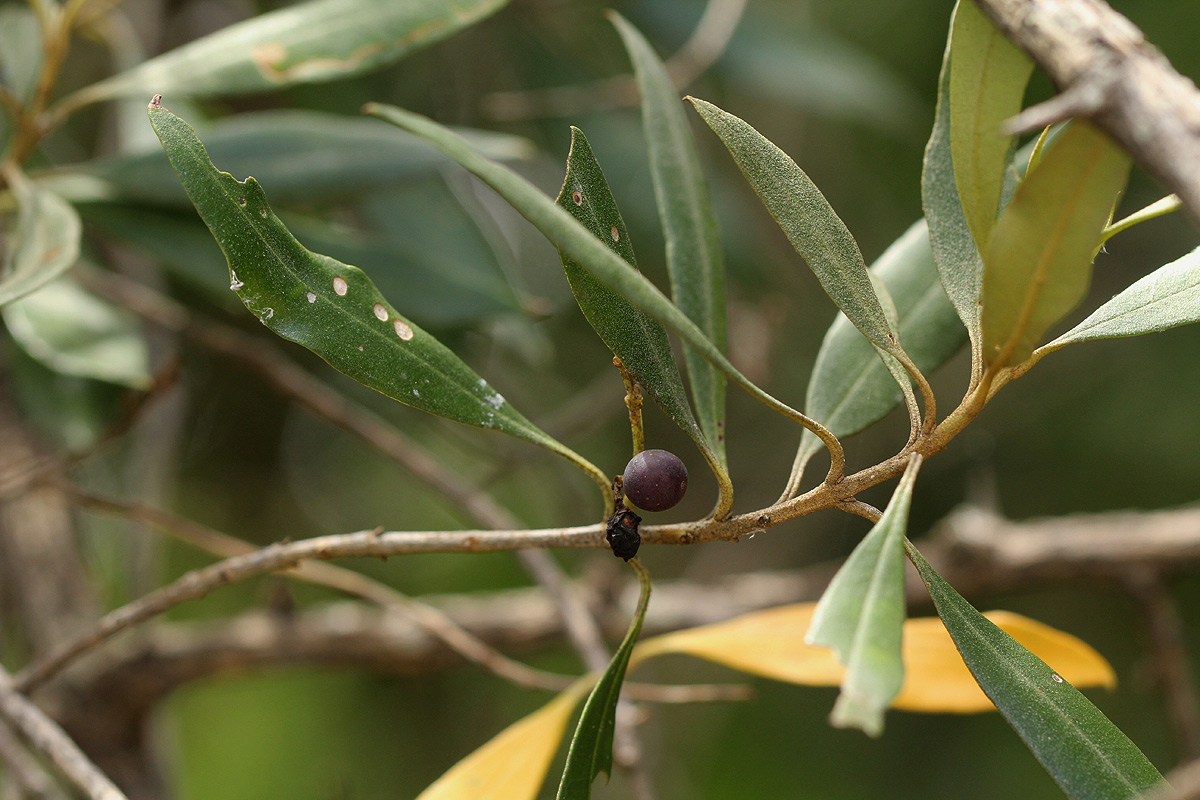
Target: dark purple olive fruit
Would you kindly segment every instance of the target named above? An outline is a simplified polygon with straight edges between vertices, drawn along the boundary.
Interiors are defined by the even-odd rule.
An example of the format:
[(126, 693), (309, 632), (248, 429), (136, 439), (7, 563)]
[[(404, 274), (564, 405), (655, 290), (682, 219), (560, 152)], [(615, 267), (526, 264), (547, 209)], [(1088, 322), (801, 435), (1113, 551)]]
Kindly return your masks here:
[(655, 449), (641, 451), (631, 459), (623, 473), (623, 489), (634, 505), (647, 511), (656, 512), (671, 508), (680, 502), (686, 491), (688, 477), (686, 467), (678, 457), (668, 451)]

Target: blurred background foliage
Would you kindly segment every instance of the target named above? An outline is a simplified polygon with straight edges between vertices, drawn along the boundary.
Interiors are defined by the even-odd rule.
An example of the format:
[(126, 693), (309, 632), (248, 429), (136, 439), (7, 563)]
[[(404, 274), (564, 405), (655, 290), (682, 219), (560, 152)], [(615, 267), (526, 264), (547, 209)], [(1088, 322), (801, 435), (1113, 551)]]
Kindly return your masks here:
[[(440, 336), (524, 413), (609, 472), (620, 472), (629, 455), (627, 422), (610, 356), (574, 305), (554, 250), (490, 192), (424, 151), (396, 152), (393, 130), (358, 113), (367, 100), (403, 105), (446, 123), (494, 132), (485, 143), (554, 196), (561, 183), (571, 123), (586, 132), (621, 205), (643, 272), (665, 287), (662, 243), (636, 107), (593, 106), (586, 87), (630, 70), (618, 38), (594, 0), (517, 0), (484, 22), (373, 75), (275, 93), (168, 105), (196, 122), (219, 168), (256, 176), (285, 221), (308, 247), (364, 268), (398, 309)], [(858, 239), (868, 263), (921, 214), (919, 179), (951, 4), (948, 0), (752, 0), (724, 56), (685, 89), (747, 119), (807, 170)], [(412, 797), (460, 757), (546, 698), (466, 666), (415, 678), (295, 669), (207, 680), (176, 692), (156, 722), (179, 798), (332, 800)], [(1193, 326), (1151, 336), (1088, 344), (1056, 353), (1003, 393), (951, 448), (925, 464), (913, 501), (913, 538), (969, 497), (992, 503), (1009, 518), (1185, 504), (1196, 501), (1200, 379), (1200, 330)], [(181, 380), (118, 446), (85, 463), (81, 480), (95, 488), (165, 506), (256, 543), (382, 526), (394, 530), (462, 527), (470, 522), (378, 453), (278, 398), (254, 373), (195, 347), (183, 346)], [(653, 707), (643, 728), (649, 762), (662, 798), (1059, 797), (1057, 789), (997, 714), (962, 717), (892, 714), (880, 741), (825, 724), (835, 692), (759, 682), (751, 703)], [(182, 195), (136, 101), (86, 108), (45, 144), (43, 165), (79, 204), (86, 226), (85, 259), (115, 263), (198, 309), (270, 339), (236, 303), (220, 252)], [(731, 359), (751, 378), (785, 401), (800, 402), (817, 348), (836, 311), (742, 179), (717, 139), (695, 125), (716, 205), (729, 269)], [(533, 526), (591, 523), (598, 509), (591, 483), (530, 446), (422, 415), (357, 386), (290, 345), (290, 356), (398, 425)], [(1115, 664), (1121, 687), (1092, 698), (1164, 771), (1176, 761), (1133, 602), (1105, 587), (1071, 587), (973, 599), (980, 608), (1009, 607), (1086, 638)], [(643, 558), (657, 578), (705, 579), (734, 571), (792, 568), (846, 554), (868, 527), (860, 518), (825, 513), (787, 523), (741, 543), (646, 549)], [(1, 355), (14, 392), (49, 437), (78, 448), (112, 421), (122, 394), (107, 384), (53, 373), (6, 340)], [(113, 603), (129, 599), (208, 559), (124, 523), (84, 516), (88, 556)], [(740, 512), (773, 502), (786, 479), (798, 433), (790, 423), (731, 390), (727, 447)], [(129, 0), (113, 36), (127, 60), (154, 53), (284, 3), (240, 0)], [(410, 557), (351, 565), (414, 595), (522, 586), (529, 581), (510, 555)], [(1194, 248), (1195, 230), (1176, 214), (1117, 236), (1098, 260), (1092, 295), (1065, 328), (1132, 280)], [(1200, 77), (1199, 8), (1190, 0), (1125, 0), (1115, 3), (1186, 76)], [(615, 4), (667, 56), (687, 39), (704, 8), (700, 0), (642, 0)], [(653, 408), (647, 416), (647, 445), (685, 453), (694, 483), (685, 504), (650, 521), (702, 517), (716, 490), (687, 439)], [(174, 619), (214, 619), (270, 600), (273, 582), (238, 585), (176, 610)], [(895, 415), (847, 443), (851, 469), (891, 456), (906, 437), (907, 421)], [(512, 92), (576, 86), (579, 111), (515, 114)], [(682, 659), (663, 659), (638, 676), (677, 681), (732, 680), (726, 671)], [(81, 86), (110, 68), (104, 46), (78, 41), (64, 83)], [(330, 145), (327, 162), (292, 157), (288, 136), (315, 137), (331, 125), (362, 138)], [(944, 410), (953, 407), (966, 384), (965, 353), (934, 376)], [(1193, 653), (1200, 642), (1200, 580), (1177, 583)], [(1162, 195), (1156, 183), (1136, 171), (1121, 209), (1133, 210)], [(607, 552), (558, 553), (572, 571), (616, 568)], [(563, 645), (531, 657), (539, 666), (577, 671), (576, 657)], [(325, 590), (292, 587), (297, 604), (331, 599)], [(148, 342), (156, 360), (180, 346), (159, 333)], [(1052, 88), (1036, 74), (1028, 100), (1044, 99)], [(620, 774), (598, 797), (628, 796)], [(882, 505), (891, 487), (879, 487), (862, 499)]]

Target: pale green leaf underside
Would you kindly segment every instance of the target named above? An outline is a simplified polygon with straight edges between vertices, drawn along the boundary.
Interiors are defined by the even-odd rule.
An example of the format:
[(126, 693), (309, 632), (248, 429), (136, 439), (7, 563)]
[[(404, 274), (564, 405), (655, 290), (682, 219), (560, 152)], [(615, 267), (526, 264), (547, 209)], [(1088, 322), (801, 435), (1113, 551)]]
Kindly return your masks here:
[(639, 272), (595, 237), (590, 231), (530, 183), (507, 168), (483, 157), (472, 149), (461, 137), (423, 116), (394, 107), (371, 104), (366, 110), (404, 129), (424, 137), (496, 191), (562, 252), (591, 272), (594, 277), (676, 333), (744, 389), (765, 404), (797, 421), (805, 419), (801, 414), (757, 387), (738, 371), (696, 325)]
[(956, 184), (950, 135), (950, 76), (953, 41), (948, 39), (941, 69), (934, 125), (924, 155), (922, 178), (922, 200), (929, 231), (929, 236), (938, 271), (946, 293), (966, 328), (974, 351), (978, 351), (981, 345), (979, 298), (982, 292), (983, 260), (969, 228)]
[(1131, 336), (1158, 331), (1200, 321), (1200, 247), (1173, 262), (1165, 265), (1142, 278), (1119, 293), (1070, 330), (1044, 346), (1040, 350), (1051, 351), (1072, 343), (1095, 339)]
[[(662, 326), (598, 280), (568, 255), (562, 254), (563, 266), (576, 299), (588, 321), (629, 372), (672, 420), (711, 457), (711, 450), (691, 411), (666, 331)], [(636, 260), (628, 232), (604, 175), (584, 134), (574, 127), (565, 180), (556, 203), (636, 269)]]
[(837, 727), (858, 727), (873, 737), (882, 733), (884, 713), (903, 684), (904, 672), (901, 648), (905, 612), (904, 589), (904, 541), (913, 486), (920, 464), (920, 458), (913, 458), (902, 477), (885, 512), (839, 570), (818, 603), (806, 639), (811, 644), (833, 649), (847, 670), (831, 719)]
[[(652, 180), (666, 245), (666, 257), (673, 301), (719, 349), (726, 349), (726, 299), (724, 269), (719, 238), (706, 183), (681, 100), (660, 59), (642, 35), (616, 12), (609, 14), (621, 37), (632, 63), (642, 100), (642, 111)], [(698, 420), (724, 469), (725, 376), (689, 345), (684, 350)]]
[(30, 294), (5, 306), (0, 312), (12, 336), (28, 354), (55, 372), (98, 380), (144, 390), (151, 384), (148, 349), (136, 319), (129, 313), (88, 292), (68, 277), (61, 277)]
[(1077, 800), (1130, 800), (1163, 785), (1163, 778), (1136, 745), (1079, 692), (1040, 659), (983, 616), (937, 574), (911, 544), (905, 544), (910, 557), (923, 579), (940, 615), (977, 682), (1068, 797)]
[(294, 84), (328, 81), (371, 71), (441, 39), (492, 14), (508, 0), (309, 0), (250, 18), (168, 52), (83, 90), (83, 95), (92, 100), (118, 95), (154, 93), (195, 96), (225, 95), (276, 90)]
[(227, 257), (232, 288), (246, 307), (274, 332), (309, 349), (352, 378), (400, 402), (473, 426), (497, 430), (551, 449), (580, 466), (602, 487), (609, 481), (602, 472), (533, 425), (441, 342), (398, 313), (361, 270), (305, 249), (271, 211), (262, 188), (253, 177), (241, 182), (215, 168), (191, 127), (162, 107), (150, 106), (150, 120), (187, 192)]
[(1001, 130), (1002, 123), (1020, 111), (1026, 86), (1034, 65), (1023, 52), (1005, 38), (971, 0), (957, 4), (953, 19), (950, 46), (949, 88), (950, 142), (955, 180), (966, 221), (979, 248), (984, 250), (997, 219), (1004, 185), (1004, 174), (1014, 139)]
[(1130, 159), (1105, 135), (1085, 121), (1075, 121), (1047, 149), (1019, 187), (998, 222), (985, 255), (982, 325), (985, 362), (998, 366), (1025, 360), (1048, 328), (1081, 302), (1090, 282), (1093, 254), (1117, 196), (1125, 184)]
[[(960, 349), (966, 333), (944, 291), (932, 255), (926, 225), (920, 220), (901, 236), (871, 265), (870, 274), (884, 285), (896, 307), (899, 339), (922, 373), (929, 374)], [(898, 404), (902, 397), (892, 370), (885, 368), (880, 352), (840, 313), (828, 330), (817, 355), (807, 392), (805, 411), (841, 439), (858, 432), (882, 418)], [(815, 436), (805, 433), (797, 460), (804, 462), (822, 446)]]
[(650, 575), (635, 558), (631, 563), (638, 575), (640, 587), (639, 601), (626, 636), (586, 701), (571, 742), (557, 795), (557, 800), (588, 800), (591, 796), (591, 784), (601, 771), (611, 776), (613, 762), (612, 757), (616, 709), (625, 675), (645, 617), (651, 593)]
[(27, 295), (48, 284), (75, 264), (79, 256), (81, 224), (75, 209), (58, 196), (30, 180), (18, 169), (10, 165), (5, 168), (4, 173), (17, 205), (15, 220), (5, 234), (5, 256), (0, 275), (0, 307)]
[(826, 291), (846, 316), (870, 339), (886, 351), (896, 353), (899, 347), (870, 281), (862, 255), (853, 237), (816, 186), (791, 158), (744, 121), (703, 100), (689, 98), (701, 116), (727, 147), (745, 176), (797, 251), (805, 258)]

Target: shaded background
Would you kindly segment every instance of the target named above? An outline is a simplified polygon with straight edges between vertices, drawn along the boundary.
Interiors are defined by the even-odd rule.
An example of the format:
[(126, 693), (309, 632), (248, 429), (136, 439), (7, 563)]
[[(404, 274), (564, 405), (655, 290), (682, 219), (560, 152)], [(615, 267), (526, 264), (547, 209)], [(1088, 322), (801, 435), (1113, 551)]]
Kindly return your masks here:
[[(284, 203), (301, 241), (366, 269), (397, 308), (441, 337), (523, 412), (610, 473), (620, 472), (628, 456), (628, 428), (609, 354), (575, 308), (554, 250), (491, 194), (455, 170), (422, 174), (363, 196)], [(752, 0), (725, 56), (686, 89), (748, 120), (807, 170), (858, 239), (868, 263), (921, 215), (919, 177), (951, 2), (840, 0)], [(155, 720), (174, 784), (183, 800), (398, 798), (414, 796), (459, 758), (547, 698), (463, 665), (418, 679), (292, 668), (198, 683), (176, 693)], [(913, 500), (913, 538), (969, 497), (987, 498), (1008, 518), (1178, 506), (1196, 500), (1200, 331), (1193, 326), (1147, 337), (1085, 344), (1059, 351), (1001, 394), (951, 447), (924, 466)], [(121, 448), (85, 465), (86, 480), (96, 488), (147, 499), (258, 543), (381, 526), (394, 530), (462, 527), (465, 519), (380, 455), (280, 400), (256, 376), (200, 350), (185, 348), (181, 387), (150, 412)], [(1061, 793), (998, 715), (933, 716), (893, 713), (879, 741), (825, 724), (836, 692), (755, 681), (756, 698), (747, 703), (652, 707), (642, 733), (656, 785), (662, 798), (814, 797), (1055, 798)], [(643, 272), (665, 287), (662, 245), (637, 110), (603, 108), (556, 116), (497, 120), (498, 93), (585, 84), (628, 71), (628, 62), (599, 2), (515, 2), (483, 23), (367, 78), (201, 105), (195, 113), (218, 116), (271, 108), (313, 109), (354, 116), (366, 101), (397, 103), (445, 122), (517, 134), (536, 144), (536, 155), (516, 166), (553, 196), (561, 183), (571, 123), (586, 132), (625, 216)], [(801, 402), (814, 356), (835, 309), (714, 138), (697, 122), (695, 129), (718, 212), (730, 280), (730, 356), (751, 378), (793, 406)], [(595, 518), (595, 486), (532, 447), (421, 415), (350, 383), (308, 354), (288, 347), (298, 362), (380, 412), (492, 492), (530, 526), (581, 524)], [(1121, 686), (1092, 698), (1165, 772), (1177, 760), (1145, 653), (1141, 618), (1130, 599), (1100, 586), (972, 598), (980, 608), (1008, 607), (1084, 637), (1113, 662)], [(859, 519), (827, 512), (783, 524), (742, 543), (645, 549), (643, 559), (657, 578), (705, 579), (737, 571), (792, 568), (846, 554), (868, 526)], [(728, 450), (741, 513), (773, 502), (786, 479), (798, 435), (792, 425), (733, 389), (729, 395)], [(126, 524), (84, 518), (88, 554), (113, 604), (137, 595), (208, 559), (157, 541)], [(350, 564), (410, 594), (469, 592), (527, 584), (511, 555), (425, 556)], [(1063, 330), (1134, 279), (1195, 247), (1196, 231), (1177, 214), (1122, 233), (1098, 260), (1092, 294)], [(134, 250), (179, 298), (250, 330), (258, 329), (226, 290), (221, 253), (202, 235), (175, 258)], [(272, 6), (234, 2), (138, 2), (127, 7), (153, 53)], [(1200, 76), (1199, 9), (1189, 0), (1115, 2), (1185, 76)], [(47, 405), (65, 385), (9, 348), (17, 391), (60, 440), (104, 422), (104, 412)], [(665, 56), (684, 43), (704, 7), (688, 0), (616, 3)], [(650, 521), (696, 518), (710, 509), (715, 490), (691, 444), (655, 408), (647, 412), (647, 445), (683, 453), (694, 479), (687, 501)], [(171, 614), (177, 620), (216, 618), (269, 601), (278, 585), (262, 581), (228, 588)], [(851, 469), (883, 460), (904, 443), (908, 423), (896, 414), (846, 444)], [(112, 110), (86, 112), (49, 145), (66, 159), (107, 147)], [(651, 663), (638, 678), (678, 681), (737, 681), (741, 676), (680, 658)], [(944, 414), (965, 388), (968, 360), (960, 354), (934, 380)], [(1189, 576), (1175, 585), (1194, 652), (1198, 639), (1200, 583)], [(1159, 197), (1163, 190), (1135, 170), (1122, 210), (1129, 212)], [(529, 656), (532, 663), (569, 672), (580, 665), (564, 646)], [(612, 567), (607, 552), (558, 554), (574, 572)], [(291, 586), (296, 604), (329, 600), (333, 593)], [(1028, 100), (1048, 97), (1048, 82), (1035, 72)], [(627, 797), (620, 775), (597, 797)], [(890, 485), (863, 496), (885, 504)]]

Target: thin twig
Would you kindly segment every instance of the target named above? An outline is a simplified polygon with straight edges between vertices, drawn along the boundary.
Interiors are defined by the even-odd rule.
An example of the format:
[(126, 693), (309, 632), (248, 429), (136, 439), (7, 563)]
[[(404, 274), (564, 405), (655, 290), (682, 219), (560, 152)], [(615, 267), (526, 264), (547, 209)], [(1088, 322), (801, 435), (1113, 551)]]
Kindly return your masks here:
[(0, 716), (37, 752), (45, 757), (88, 800), (128, 800), (124, 794), (92, 763), (58, 725), (14, 687), (14, 681), (4, 669), (0, 667)]
[[(329, 564), (308, 562), (299, 564), (287, 573), (289, 577), (338, 590), (374, 602), (388, 611), (405, 615), (461, 656), (516, 684), (536, 688), (560, 690), (570, 684), (570, 678), (535, 669), (509, 658), (459, 626), (443, 612), (409, 597), (382, 583), (357, 572)], [(125, 502), (88, 493), (68, 485), (65, 489), (73, 503), (94, 510), (118, 514), (140, 522), (208, 552), (231, 559), (253, 555), (258, 550), (254, 545), (168, 512), (138, 503)]]
[[(351, 433), (410, 472), (417, 479), (453, 503), (475, 523), (488, 528), (519, 529), (519, 521), (506, 509), (441, 464), (433, 454), (382, 418), (301, 369), (277, 349), (230, 326), (200, 319), (175, 301), (136, 282), (108, 273), (93, 273), (88, 282), (144, 318), (196, 340), (205, 347), (251, 366), (286, 398), (340, 428)], [(570, 639), (590, 669), (602, 668), (607, 661), (600, 632), (587, 608), (578, 599), (561, 570), (550, 556), (528, 552), (518, 556), (527, 569), (559, 603)]]
[(65, 797), (42, 767), (22, 745), (16, 738), (6, 724), (0, 724), (0, 761), (6, 765), (7, 775), (18, 788), (18, 796), (30, 800), (58, 800)]
[(1190, 670), (1190, 660), (1186, 648), (1184, 628), (1177, 603), (1157, 571), (1144, 568), (1131, 572), (1127, 584), (1142, 613), (1149, 651), (1165, 706), (1176, 749), (1182, 762), (1200, 758), (1200, 701)]

